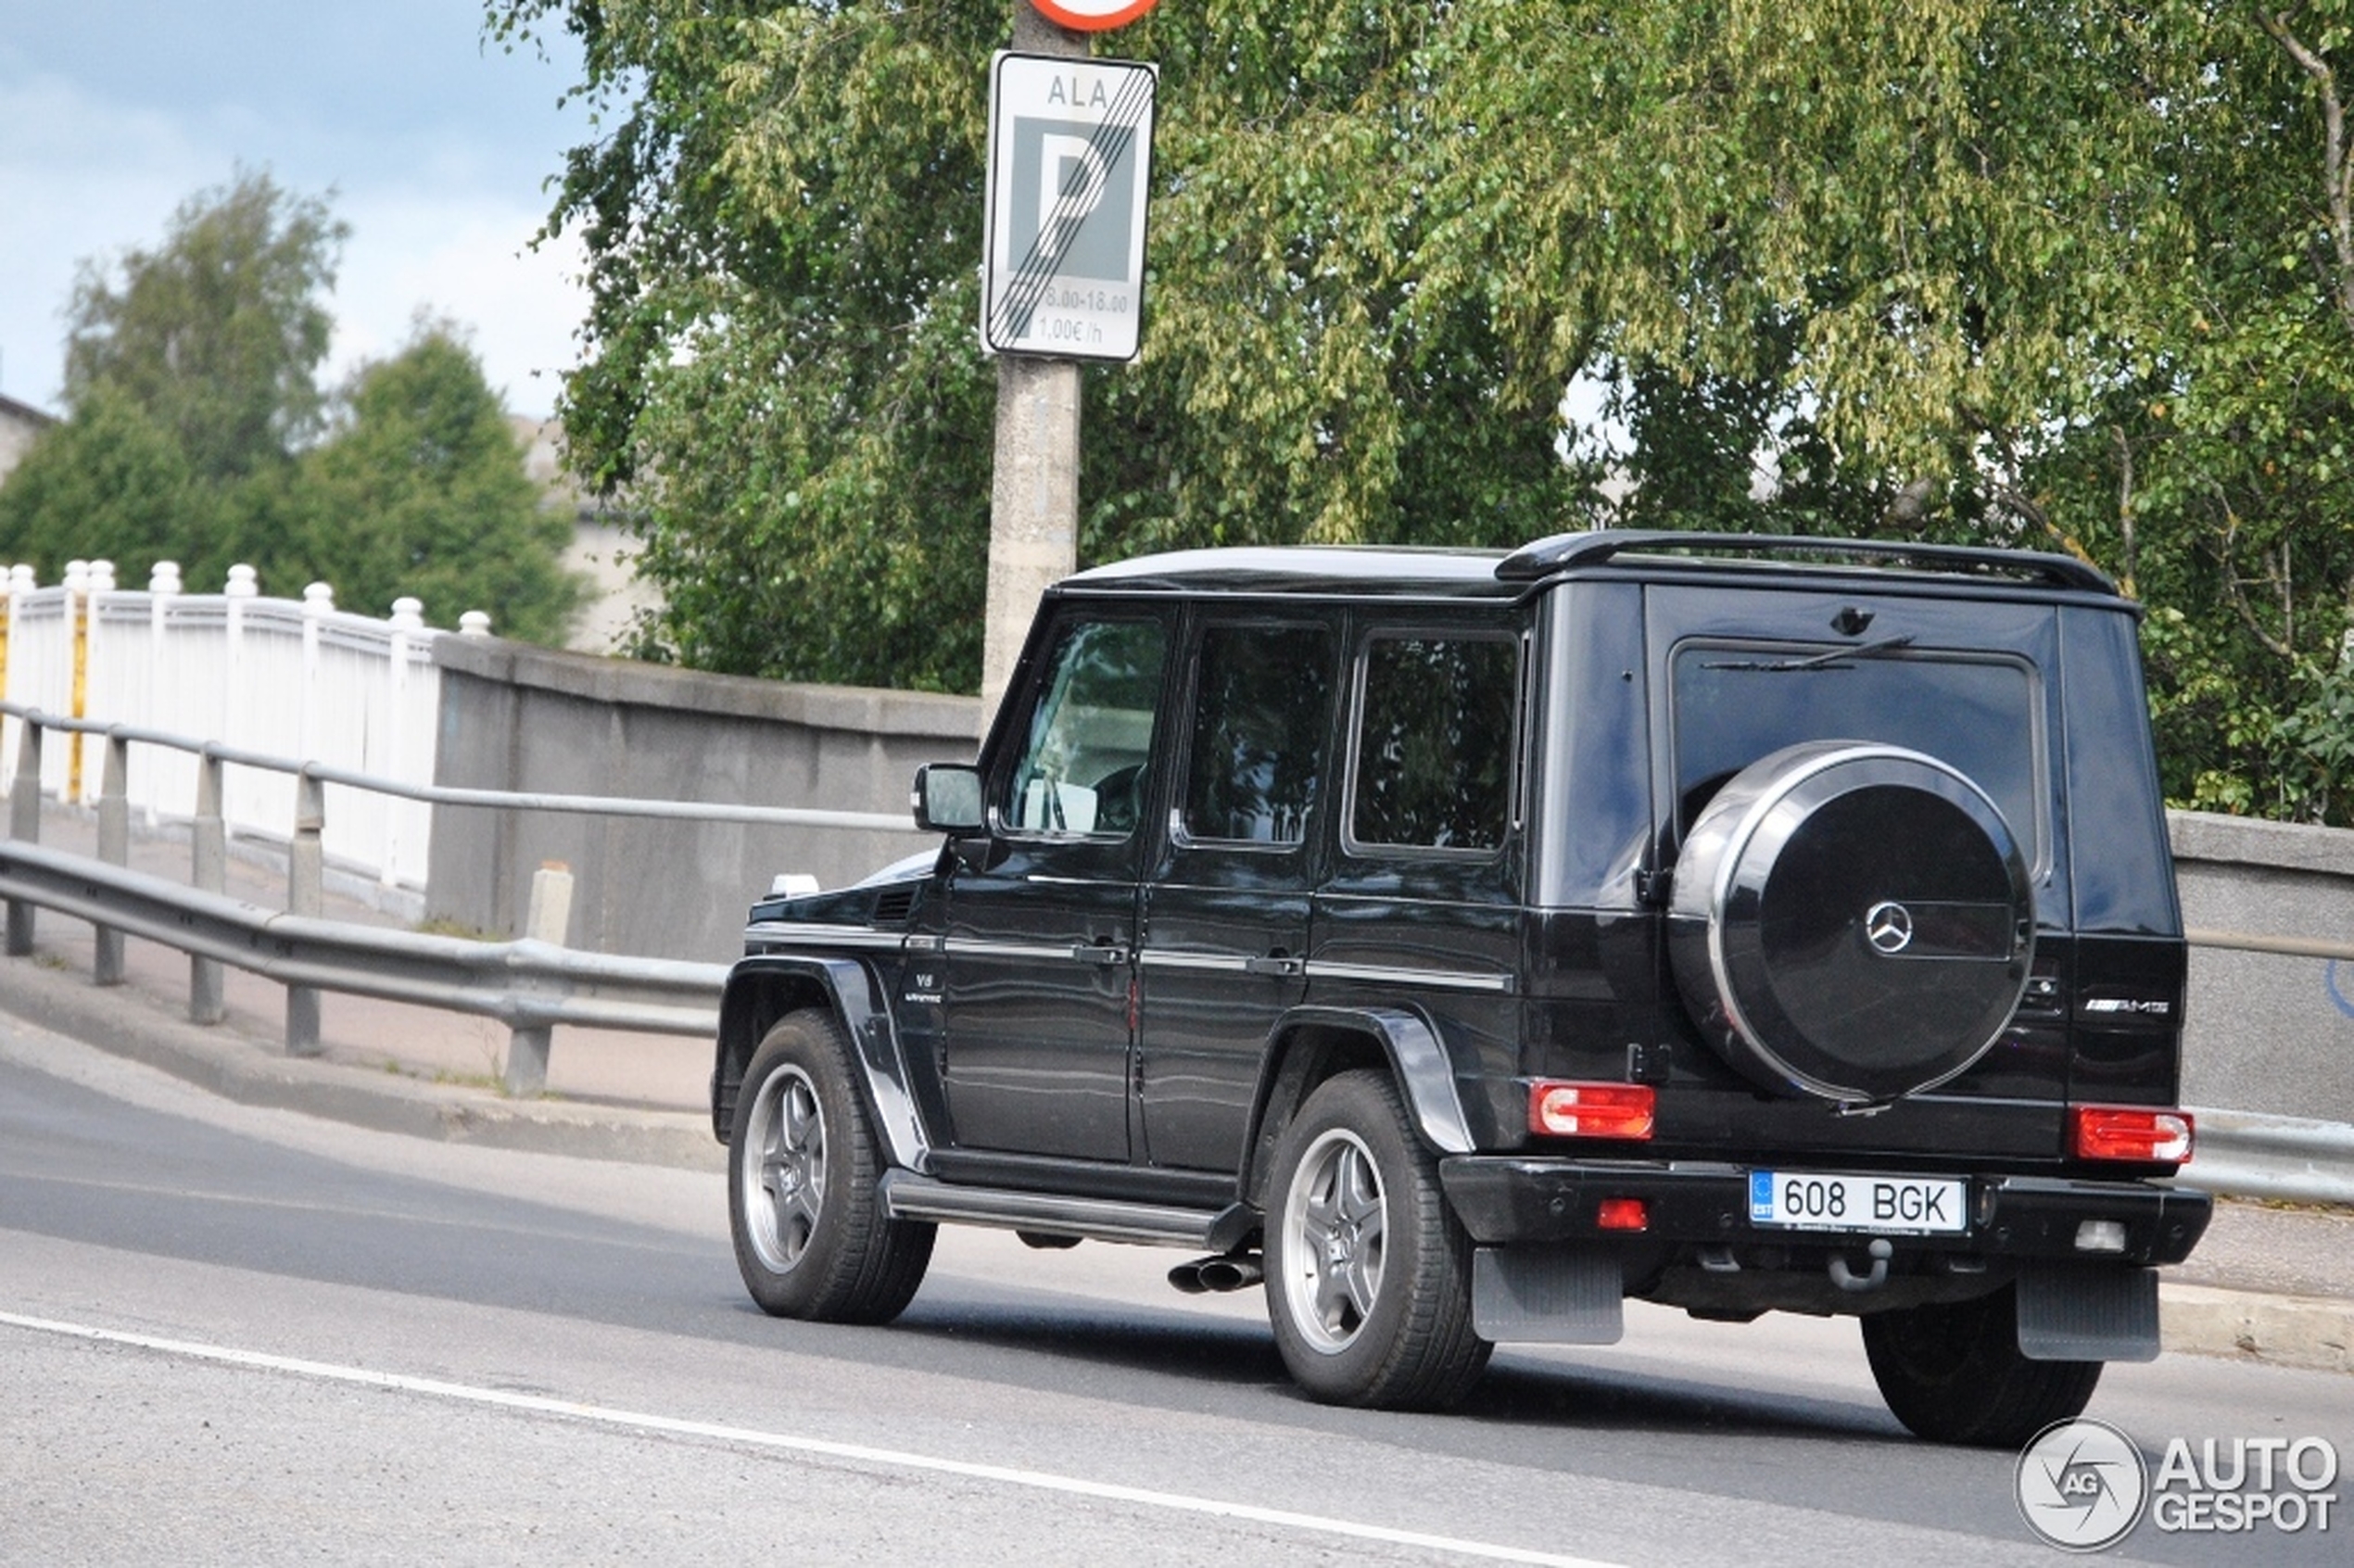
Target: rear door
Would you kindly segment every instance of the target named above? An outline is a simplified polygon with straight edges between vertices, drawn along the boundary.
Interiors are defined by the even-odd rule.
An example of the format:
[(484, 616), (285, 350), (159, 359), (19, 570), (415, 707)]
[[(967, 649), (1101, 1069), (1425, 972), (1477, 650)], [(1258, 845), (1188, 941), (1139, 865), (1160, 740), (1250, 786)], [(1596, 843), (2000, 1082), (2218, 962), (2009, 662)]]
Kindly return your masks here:
[[(1870, 1117), (1831, 1115), (1816, 1096), (1759, 1095), (1706, 1043), (1677, 1049), (1677, 1093), (1661, 1098), (1660, 1146), (1708, 1147), (1736, 1124), (1757, 1154), (1848, 1152), (1902, 1166), (1956, 1150), (2028, 1160), (2050, 1157), (2059, 1147), (2069, 1057), (2058, 1002), (2067, 992), (2071, 910), (2069, 837), (2058, 811), (2052, 738), (2063, 732), (2059, 610), (2048, 603), (1878, 590), (1867, 586), (1751, 592), (1656, 584), (1647, 589), (1646, 633), (1654, 667), (1652, 742), (1658, 813), (1679, 842), (1720, 788), (1740, 769), (1782, 748), (1809, 741), (1851, 740), (1923, 752), (1971, 778), (1998, 808), (2027, 862), (2038, 930), (2029, 993), (2002, 1039), (1965, 1073), (1926, 1094), (1906, 1094)], [(1663, 954), (1662, 994), (1677, 994)], [(1870, 911), (1856, 906), (1852, 917), (1858, 934)]]
[(1523, 930), (1519, 869), (1522, 840), (1518, 767), (1522, 639), (1511, 623), (1462, 617), (1449, 625), (1376, 624), (1361, 636), (1353, 666), (1348, 761), (1335, 860), (1316, 895), (1309, 978), (1310, 1004), (1412, 1010), (1433, 1026), (1459, 1062), (1478, 1062), (1499, 1081), (1518, 1070), (1518, 975)]
[(1237, 1171), (1254, 1090), (1273, 1023), (1304, 994), (1313, 839), (1329, 784), (1338, 651), (1334, 628), (1322, 621), (1207, 618), (1191, 639), (1185, 728), (1176, 740), (1182, 762), (1175, 796), (1144, 897), (1138, 1087), (1145, 1158), (1156, 1166)]

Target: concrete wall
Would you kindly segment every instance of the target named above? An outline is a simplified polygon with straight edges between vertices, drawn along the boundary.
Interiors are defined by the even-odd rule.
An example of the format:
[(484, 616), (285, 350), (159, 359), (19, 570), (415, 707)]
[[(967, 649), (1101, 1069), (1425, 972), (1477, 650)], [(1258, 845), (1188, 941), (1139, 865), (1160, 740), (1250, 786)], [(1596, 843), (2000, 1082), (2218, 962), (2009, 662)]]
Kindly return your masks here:
[[(436, 648), (443, 686), (436, 780), (446, 785), (532, 791), (905, 813), (909, 781), (921, 762), (971, 760), (977, 749), (978, 699), (789, 685), (554, 651), (492, 639), (447, 639)], [(428, 917), (503, 937), (521, 930), (532, 874), (544, 861), (565, 862), (576, 878), (570, 943), (591, 951), (726, 962), (740, 955), (746, 908), (779, 871), (809, 872), (830, 889), (937, 842), (911, 832), (854, 832), (652, 821), (445, 807), (435, 808)]]
[[(2189, 1105), (2354, 1122), (2354, 963), (2195, 948), (2191, 955), (2183, 1098)], [(2189, 928), (2354, 942), (2354, 831), (2284, 825), (2200, 814), (2175, 813), (2169, 816), (2185, 921)]]

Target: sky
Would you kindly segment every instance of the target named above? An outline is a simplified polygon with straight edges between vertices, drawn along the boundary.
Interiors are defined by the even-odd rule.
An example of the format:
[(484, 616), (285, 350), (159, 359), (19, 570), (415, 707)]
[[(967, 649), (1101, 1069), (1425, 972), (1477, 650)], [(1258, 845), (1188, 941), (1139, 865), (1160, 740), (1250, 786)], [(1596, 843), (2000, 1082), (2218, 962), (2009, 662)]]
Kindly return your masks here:
[(542, 183), (560, 168), (564, 150), (592, 135), (586, 109), (557, 105), (576, 76), (577, 53), (564, 37), (511, 53), (482, 38), (482, 0), (0, 0), (0, 393), (59, 413), (66, 308), (80, 260), (110, 263), (128, 248), (158, 246), (173, 211), (190, 196), (226, 185), (240, 168), (263, 170), (292, 194), (326, 197), (350, 230), (328, 307), (336, 323), (322, 382), (333, 386), (363, 360), (397, 352), (421, 308), (469, 328), (489, 381), (515, 413), (550, 413), (586, 307), (578, 249), (568, 238), (534, 250), (530, 243), (551, 203)]

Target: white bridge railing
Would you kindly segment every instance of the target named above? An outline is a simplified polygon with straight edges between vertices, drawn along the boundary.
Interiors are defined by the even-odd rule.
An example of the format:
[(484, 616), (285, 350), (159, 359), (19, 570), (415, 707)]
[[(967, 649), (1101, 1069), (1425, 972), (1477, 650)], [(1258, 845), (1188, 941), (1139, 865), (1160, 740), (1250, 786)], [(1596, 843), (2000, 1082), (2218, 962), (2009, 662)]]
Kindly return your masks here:
[[(110, 563), (70, 563), (63, 583), (39, 588), (29, 566), (12, 568), (0, 601), (0, 699), (70, 718), (101, 715), (116, 724), (190, 734), (234, 750), (288, 755), (421, 787), (434, 781), (439, 681), (431, 646), (447, 633), (425, 627), (418, 600), (401, 598), (384, 621), (335, 609), (328, 585), (311, 584), (300, 601), (260, 597), (252, 567), (234, 566), (221, 594), (184, 592), (175, 564), (158, 563), (146, 590), (118, 588)], [(327, 785), (335, 793), (323, 849), (333, 865), (388, 886), (420, 893), (426, 883), (431, 815), (421, 802)], [(147, 826), (193, 821), (197, 813), (197, 759), (163, 749), (143, 749), (133, 757), (125, 790), (132, 813)], [(241, 770), (228, 778), (220, 808), (230, 835), (283, 840), (295, 808), (295, 779), (280, 774)], [(42, 793), (76, 805), (94, 805), (101, 790), (96, 748), (77, 733), (43, 754)], [(0, 778), (14, 778), (22, 725), (0, 721)], [(467, 634), (487, 635), (488, 617), (471, 612), (461, 622)]]

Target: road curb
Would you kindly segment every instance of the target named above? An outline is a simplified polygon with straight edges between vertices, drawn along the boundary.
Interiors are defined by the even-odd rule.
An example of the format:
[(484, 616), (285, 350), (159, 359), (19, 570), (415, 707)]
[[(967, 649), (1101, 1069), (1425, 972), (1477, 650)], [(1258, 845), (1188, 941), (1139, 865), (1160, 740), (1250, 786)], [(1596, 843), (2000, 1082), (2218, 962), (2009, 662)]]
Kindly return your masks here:
[(2161, 1338), (2167, 1350), (2207, 1355), (2249, 1358), (2285, 1367), (2354, 1372), (2354, 1304), (2331, 1298), (2270, 1294), (2168, 1282), (2160, 1287)]
[(36, 955), (0, 960), (0, 1010), (114, 1056), (136, 1061), (239, 1104), (290, 1110), (383, 1132), (430, 1139), (619, 1162), (716, 1170), (725, 1168), (725, 1151), (713, 1137), (706, 1118), (689, 1113), (553, 1100), (515, 1100), (467, 1085), (430, 1082), (335, 1062), (285, 1057), (276, 1047), (224, 1025), (209, 1028), (194, 1024), (132, 987), (99, 989), (71, 970), (51, 967)]

